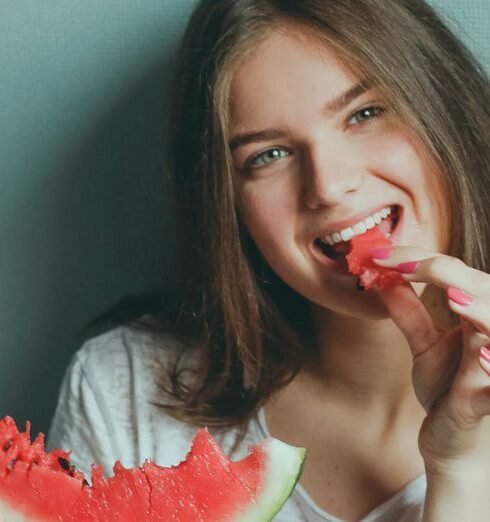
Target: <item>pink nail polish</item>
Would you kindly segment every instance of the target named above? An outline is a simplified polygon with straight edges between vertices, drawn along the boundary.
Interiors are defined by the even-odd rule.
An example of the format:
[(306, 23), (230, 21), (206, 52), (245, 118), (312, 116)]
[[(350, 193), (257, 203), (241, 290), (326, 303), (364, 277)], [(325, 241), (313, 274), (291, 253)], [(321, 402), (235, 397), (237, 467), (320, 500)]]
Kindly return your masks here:
[(413, 262), (407, 262), (401, 263), (396, 266), (396, 268), (400, 273), (405, 274), (413, 274), (417, 269), (419, 265), (419, 262), (415, 261), (411, 261)]
[(470, 295), (466, 294), (455, 288), (449, 287), (447, 290), (447, 295), (449, 299), (458, 304), (464, 306), (470, 305), (473, 301), (473, 299)]
[(480, 357), (486, 361), (486, 362), (490, 363), (490, 350), (488, 349), (484, 346), (483, 345), (480, 349)]
[(392, 248), (388, 247), (375, 247), (370, 250), (370, 254), (372, 258), (379, 259), (388, 259), (390, 256), (392, 252)]

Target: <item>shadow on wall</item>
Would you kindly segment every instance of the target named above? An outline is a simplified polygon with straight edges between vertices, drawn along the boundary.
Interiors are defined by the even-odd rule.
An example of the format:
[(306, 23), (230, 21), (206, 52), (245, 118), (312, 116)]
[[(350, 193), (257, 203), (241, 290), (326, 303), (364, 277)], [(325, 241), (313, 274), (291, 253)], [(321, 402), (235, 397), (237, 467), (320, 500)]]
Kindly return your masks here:
[[(61, 379), (71, 356), (79, 345), (81, 329), (85, 323), (112, 305), (122, 296), (171, 285), (176, 236), (169, 208), (169, 188), (164, 158), (166, 102), (164, 96), (170, 63), (160, 63), (137, 80), (102, 114), (90, 129), (86, 129), (81, 140), (61, 158), (45, 181), (53, 185), (30, 194), (29, 207), (36, 207), (49, 233), (36, 239), (36, 246), (25, 245), (27, 255), (32, 259), (34, 250), (37, 268), (36, 283), (39, 294), (35, 296), (35, 303), (41, 303), (42, 310), (36, 309), (35, 325), (27, 313), (28, 324), (23, 324), (23, 336), (16, 336), (19, 348), (12, 347), (11, 371), (5, 372), (0, 384), (0, 416), (11, 414), (22, 425), (26, 419), (32, 420), (34, 432), (47, 430), (55, 405)], [(29, 304), (30, 298), (25, 296), (24, 303), (17, 307)]]

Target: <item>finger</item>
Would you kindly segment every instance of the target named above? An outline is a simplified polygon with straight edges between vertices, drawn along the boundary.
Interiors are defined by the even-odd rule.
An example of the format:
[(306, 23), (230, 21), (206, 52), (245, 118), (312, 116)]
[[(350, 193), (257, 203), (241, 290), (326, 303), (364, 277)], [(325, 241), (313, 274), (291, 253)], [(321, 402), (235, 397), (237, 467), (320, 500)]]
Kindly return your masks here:
[(448, 302), (449, 308), (456, 314), (470, 323), (477, 331), (490, 337), (490, 303), (481, 297), (476, 298), (465, 292), (450, 286), (447, 290)]
[(402, 332), (406, 338), (410, 346), (413, 356), (416, 357), (427, 350), (441, 337), (441, 331), (436, 328), (432, 318), (420, 299), (413, 289), (411, 284), (408, 283), (403, 285), (397, 285), (393, 287), (377, 291), (380, 297), (387, 309), (393, 321)]
[(461, 327), (459, 326), (444, 334), (442, 340), (416, 358), (414, 358), (413, 377), (414, 387), (417, 397), (426, 411), (429, 412), (440, 397), (446, 394), (450, 388), (458, 371), (461, 359), (462, 345), (462, 336)]
[(434, 284), (442, 288), (455, 287), (475, 296), (490, 296), (490, 275), (468, 266), (464, 262), (457, 258), (413, 247), (394, 247), (389, 258), (385, 259), (373, 258), (373, 262), (380, 266), (396, 269), (401, 273), (404, 280), (412, 282), (422, 282)]
[(464, 348), (461, 359), (459, 371), (454, 383), (454, 396), (461, 399), (456, 402), (460, 405), (456, 410), (457, 419), (460, 425), (470, 425), (476, 423), (485, 415), (490, 415), (490, 397), (489, 393), (490, 385), (490, 379), (489, 375), (482, 367), (480, 360), (480, 351), (482, 347), (490, 343), (490, 338), (476, 330), (469, 322), (462, 321), (463, 344)]
[(460, 325), (445, 333), (439, 330), (435, 325), (431, 316), (410, 284), (408, 283), (383, 290), (377, 291), (395, 323), (407, 338), (413, 357), (413, 378), (415, 392), (419, 401), (427, 412), (431, 410), (438, 398), (448, 390), (458, 369), (461, 357), (462, 334)]
[(463, 378), (467, 379), (475, 386), (482, 386), (488, 384), (487, 377), (484, 373), (479, 362), (480, 351), (481, 347), (485, 346), (490, 344), (490, 337), (477, 330), (472, 324), (464, 320), (461, 323), (463, 338), (462, 338), (464, 350), (462, 356), (460, 372)]
[[(411, 247), (396, 247), (390, 259), (381, 261), (373, 260), (378, 264), (385, 266), (389, 265), (405, 272), (402, 276), (405, 281), (432, 283), (446, 290), (450, 309), (461, 317), (469, 321), (481, 332), (490, 335), (490, 275), (470, 267), (457, 258), (443, 255), (437, 255), (433, 257), (426, 257), (434, 254), (428, 251)], [(398, 264), (399, 259), (414, 259), (418, 257), (419, 261), (406, 261)]]
[(485, 344), (487, 345), (482, 345), (479, 349), (478, 357), (480, 366), (484, 372), (486, 372), (490, 378), (490, 343)]

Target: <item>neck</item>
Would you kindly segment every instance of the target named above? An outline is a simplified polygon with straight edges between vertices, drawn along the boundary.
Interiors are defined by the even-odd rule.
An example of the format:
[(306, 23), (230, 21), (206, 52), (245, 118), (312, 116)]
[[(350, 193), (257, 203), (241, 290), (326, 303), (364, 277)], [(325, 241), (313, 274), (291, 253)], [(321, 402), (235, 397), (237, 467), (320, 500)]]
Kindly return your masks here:
[(330, 397), (332, 393), (339, 399), (347, 401), (353, 406), (357, 405), (361, 408), (379, 407), (390, 408), (396, 407), (400, 402), (413, 398), (411, 377), (412, 359), (409, 347), (405, 338), (391, 320), (361, 320), (335, 314), (324, 309), (315, 308), (313, 314), (317, 335), (317, 351), (307, 370)]

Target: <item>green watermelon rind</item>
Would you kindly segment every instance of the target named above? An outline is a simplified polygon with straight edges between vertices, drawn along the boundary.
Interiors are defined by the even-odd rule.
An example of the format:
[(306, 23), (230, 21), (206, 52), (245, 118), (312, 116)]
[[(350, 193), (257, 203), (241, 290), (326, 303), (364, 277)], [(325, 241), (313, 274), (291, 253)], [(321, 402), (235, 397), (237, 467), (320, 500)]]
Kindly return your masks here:
[(29, 519), (24, 516), (23, 514), (13, 510), (8, 503), (1, 499), (0, 500), (0, 522), (29, 522)]
[[(291, 446), (277, 439), (271, 438), (263, 441), (262, 446), (268, 457), (264, 474), (264, 484), (259, 495), (253, 504), (248, 505), (245, 512), (237, 516), (234, 522), (270, 522), (283, 506), (292, 493), (301, 476), (304, 467), (306, 452), (305, 448)], [(283, 469), (287, 463), (288, 469)]]

